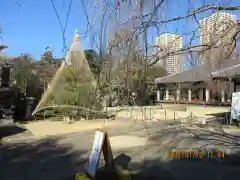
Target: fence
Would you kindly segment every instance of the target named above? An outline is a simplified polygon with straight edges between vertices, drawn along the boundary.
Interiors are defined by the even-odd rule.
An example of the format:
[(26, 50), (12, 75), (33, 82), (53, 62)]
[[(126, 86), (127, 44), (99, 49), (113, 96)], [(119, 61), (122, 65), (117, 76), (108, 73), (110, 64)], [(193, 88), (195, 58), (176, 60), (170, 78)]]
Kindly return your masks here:
[[(196, 114), (191, 111), (187, 111), (187, 109), (186, 108), (172, 107), (164, 108), (161, 106), (152, 106), (144, 107), (134, 106), (126, 107), (112, 108), (108, 108), (104, 111), (97, 111), (84, 108), (75, 107), (69, 106), (61, 106), (62, 111), (62, 113), (64, 108), (68, 109), (69, 113), (65, 114), (64, 116), (70, 116), (68, 114), (70, 113), (72, 117), (76, 120), (82, 117), (86, 118), (88, 121), (89, 117), (91, 119), (97, 119), (101, 118), (106, 119), (104, 118), (110, 119), (108, 118), (115, 119), (119, 119), (149, 121), (169, 121), (186, 122), (191, 123), (203, 120), (204, 119), (208, 121), (218, 121), (222, 124), (229, 124), (230, 122), (230, 114), (229, 112), (225, 113), (223, 113), (219, 116), (204, 115), (202, 116), (198, 114)], [(60, 106), (54, 106), (54, 110), (56, 107), (56, 110), (60, 108)], [(77, 111), (73, 114), (77, 114), (76, 115), (72, 115), (73, 111)], [(116, 118), (112, 118), (113, 115)], [(81, 113), (79, 115), (79, 112), (83, 112)]]
[(211, 115), (206, 115), (200, 116), (193, 113), (185, 110), (173, 109), (163, 109), (161, 106), (160, 108), (154, 107), (130, 107), (123, 110), (116, 114), (116, 118), (121, 119), (141, 120), (150, 121), (167, 121), (165, 120), (171, 121), (184, 122), (191, 123), (203, 121), (214, 121), (219, 121), (221, 125), (222, 124), (229, 124), (230, 122), (230, 116), (229, 112), (221, 113), (222, 114), (217, 116)]

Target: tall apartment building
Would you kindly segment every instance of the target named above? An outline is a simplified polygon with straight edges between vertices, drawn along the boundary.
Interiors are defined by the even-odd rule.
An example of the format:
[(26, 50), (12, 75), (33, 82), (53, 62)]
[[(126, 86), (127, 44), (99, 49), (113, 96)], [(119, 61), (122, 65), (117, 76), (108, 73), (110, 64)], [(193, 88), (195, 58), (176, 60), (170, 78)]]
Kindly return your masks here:
[[(233, 35), (236, 31), (236, 16), (225, 12), (217, 12), (208, 17), (201, 20), (200, 21), (200, 44), (203, 45), (208, 45), (212, 47), (210, 50), (202, 52), (201, 55), (200, 60), (201, 58), (202, 63), (207, 60), (216, 59), (220, 58), (222, 52), (223, 56), (224, 55), (228, 53), (233, 49), (234, 49), (234, 44), (232, 40)], [(236, 52), (237, 51), (233, 51), (232, 55), (234, 56), (234, 52)], [(220, 57), (216, 57), (216, 54), (220, 55), (218, 56)], [(214, 56), (213, 58), (213, 54), (215, 54)]]
[[(168, 33), (164, 33), (162, 34), (156, 38), (156, 45), (158, 46), (157, 50), (158, 56), (159, 57), (167, 56), (164, 58), (160, 59), (159, 63), (166, 69), (169, 74), (177, 73), (180, 72), (180, 55), (174, 52), (182, 48), (182, 38), (181, 36), (177, 34)], [(171, 55), (168, 55), (169, 54)]]

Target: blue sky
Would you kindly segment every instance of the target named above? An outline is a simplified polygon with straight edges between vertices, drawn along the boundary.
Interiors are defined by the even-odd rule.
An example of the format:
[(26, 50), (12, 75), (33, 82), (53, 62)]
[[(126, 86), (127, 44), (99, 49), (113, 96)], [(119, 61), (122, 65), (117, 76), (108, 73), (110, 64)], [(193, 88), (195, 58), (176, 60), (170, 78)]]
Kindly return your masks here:
[[(2, 0), (0, 3), (0, 10), (1, 14), (0, 19), (0, 26), (4, 32), (1, 36), (0, 43), (4, 43), (10, 47), (4, 51), (7, 55), (14, 56), (19, 55), (22, 53), (28, 53), (38, 59), (43, 52), (45, 47), (49, 46), (54, 50), (54, 55), (59, 57), (64, 55), (62, 36), (60, 26), (55, 13), (51, 5), (50, 0)], [(70, 46), (72, 40), (75, 32), (75, 29), (78, 28), (79, 32), (85, 32), (87, 23), (80, 0), (74, 0), (72, 5), (66, 33), (67, 46)], [(150, 31), (152, 41), (154, 44), (154, 37), (163, 31), (183, 33), (190, 32), (194, 26), (189, 19), (188, 21), (176, 22), (170, 23), (159, 31)], [(168, 4), (164, 15), (164, 19), (168, 19), (180, 15), (187, 12), (188, 0), (181, 0), (181, 3)], [(63, 24), (65, 23), (67, 8), (69, 1), (67, 0), (54, 0), (57, 9)], [(91, 48), (89, 39), (81, 37), (82, 42), (85, 49)], [(194, 7), (196, 8), (201, 4), (202, 0), (194, 0)], [(231, 5), (240, 5), (239, 0), (232, 0)], [(223, 1), (226, 5), (229, 0)], [(211, 2), (217, 2), (214, 0), (208, 0)], [(238, 11), (233, 13), (239, 15)]]
[[(2, 15), (0, 17), (0, 26), (2, 27), (3, 33), (2, 37), (3, 43), (7, 44), (10, 47), (3, 52), (9, 55), (18, 55), (22, 53), (29, 53), (38, 58), (43, 52), (46, 46), (52, 47), (55, 55), (59, 56), (63, 55), (62, 48), (63, 50), (63, 44), (61, 31), (60, 26), (55, 13), (51, 5), (50, 0), (19, 0), (19, 3), (23, 5), (21, 6), (18, 5), (15, 0), (6, 0), (0, 2), (0, 11)], [(68, 26), (66, 30), (66, 35), (67, 45), (70, 45), (75, 33), (75, 30), (77, 27), (79, 32), (84, 32), (86, 28), (86, 20), (85, 20), (80, 1), (73, 1), (71, 12), (68, 23)], [(55, 0), (55, 2), (63, 23), (65, 22), (66, 12), (67, 14), (66, 7), (69, 1), (65, 1), (65, 5)], [(82, 39), (84, 46), (88, 44), (86, 39)]]

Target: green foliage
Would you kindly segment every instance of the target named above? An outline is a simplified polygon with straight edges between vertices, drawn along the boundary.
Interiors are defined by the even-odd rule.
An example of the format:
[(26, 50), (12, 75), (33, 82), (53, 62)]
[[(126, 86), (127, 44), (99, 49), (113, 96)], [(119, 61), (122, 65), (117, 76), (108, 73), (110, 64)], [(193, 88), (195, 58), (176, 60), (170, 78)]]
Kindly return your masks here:
[[(120, 84), (124, 84), (125, 85), (124, 90), (126, 93), (124, 93), (125, 98), (130, 98), (129, 93), (134, 92), (138, 94), (135, 102), (139, 105), (145, 105), (150, 103), (150, 102), (149, 98), (155, 87), (151, 84), (154, 84), (154, 80), (158, 77), (161, 77), (167, 75), (167, 72), (162, 66), (158, 65), (150, 66), (147, 64), (145, 64), (145, 58), (141, 55), (137, 53), (133, 54), (132, 58), (127, 62), (129, 63), (128, 68), (123, 71), (120, 75), (121, 79), (118, 83)], [(126, 100), (129, 102), (129, 99)]]
[(86, 60), (87, 59), (89, 66), (91, 70), (95, 77), (97, 75), (99, 71), (100, 65), (99, 59), (97, 53), (93, 50), (85, 50), (84, 52)]
[(32, 73), (30, 58), (29, 56), (20, 56), (14, 61), (13, 68), (12, 76), (14, 81), (15, 81), (15, 87), (19, 89), (20, 89), (21, 92), (26, 92), (27, 84), (30, 77)]
[(0, 45), (0, 52), (4, 49), (8, 48), (8, 46), (4, 45)]
[[(57, 85), (56, 87), (56, 91), (53, 92), (50, 98), (51, 99), (53, 99), (55, 104), (64, 104), (78, 106), (88, 108), (92, 108), (101, 110), (103, 108), (101, 104), (95, 99), (98, 98), (94, 94), (94, 93), (96, 89), (92, 82), (92, 77), (86, 73), (81, 72), (77, 72), (76, 69), (70, 67), (66, 67), (62, 72)], [(76, 75), (79, 74), (79, 76)]]
[(89, 178), (83, 173), (76, 173), (75, 176), (75, 180), (89, 180)]
[(46, 50), (41, 57), (41, 61), (42, 60), (46, 63), (52, 64), (54, 61), (54, 59), (52, 51), (48, 48), (46, 48)]
[(147, 80), (151, 83), (153, 83), (153, 82), (156, 78), (166, 76), (167, 74), (167, 72), (162, 66), (158, 65), (154, 65), (156, 66), (149, 67), (145, 73), (145, 76)]
[(37, 97), (39, 92), (39, 77), (36, 75), (32, 73), (30, 74), (29, 74), (27, 82), (26, 93), (27, 96), (30, 97)]
[(137, 86), (139, 91), (139, 95), (137, 99), (136, 98), (137, 104), (142, 105), (148, 105), (151, 103), (150, 100), (150, 95), (153, 93), (154, 87), (152, 84), (154, 84), (154, 80), (158, 77), (161, 77), (167, 75), (167, 73), (165, 69), (163, 67), (159, 66), (151, 66), (153, 67), (148, 67), (148, 69), (144, 72), (143, 72), (141, 77), (138, 81), (138, 85)]

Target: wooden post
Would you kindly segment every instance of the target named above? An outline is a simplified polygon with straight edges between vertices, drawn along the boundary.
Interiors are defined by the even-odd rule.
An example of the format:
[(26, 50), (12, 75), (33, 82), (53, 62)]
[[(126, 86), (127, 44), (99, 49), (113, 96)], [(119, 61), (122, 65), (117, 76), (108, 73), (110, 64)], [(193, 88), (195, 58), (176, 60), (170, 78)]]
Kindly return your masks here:
[(164, 113), (165, 115), (165, 121), (166, 119), (166, 114), (167, 116), (166, 111), (166, 109)]
[(152, 118), (152, 108), (148, 109), (151, 111), (149, 111), (150, 115), (149, 114), (150, 118), (149, 116), (150, 121)]
[(203, 89), (201, 87), (199, 90), (199, 97), (200, 101), (203, 101)]
[(130, 109), (131, 113), (131, 117), (130, 117), (132, 120), (132, 105)]
[(175, 120), (175, 108), (174, 110), (174, 122)]

